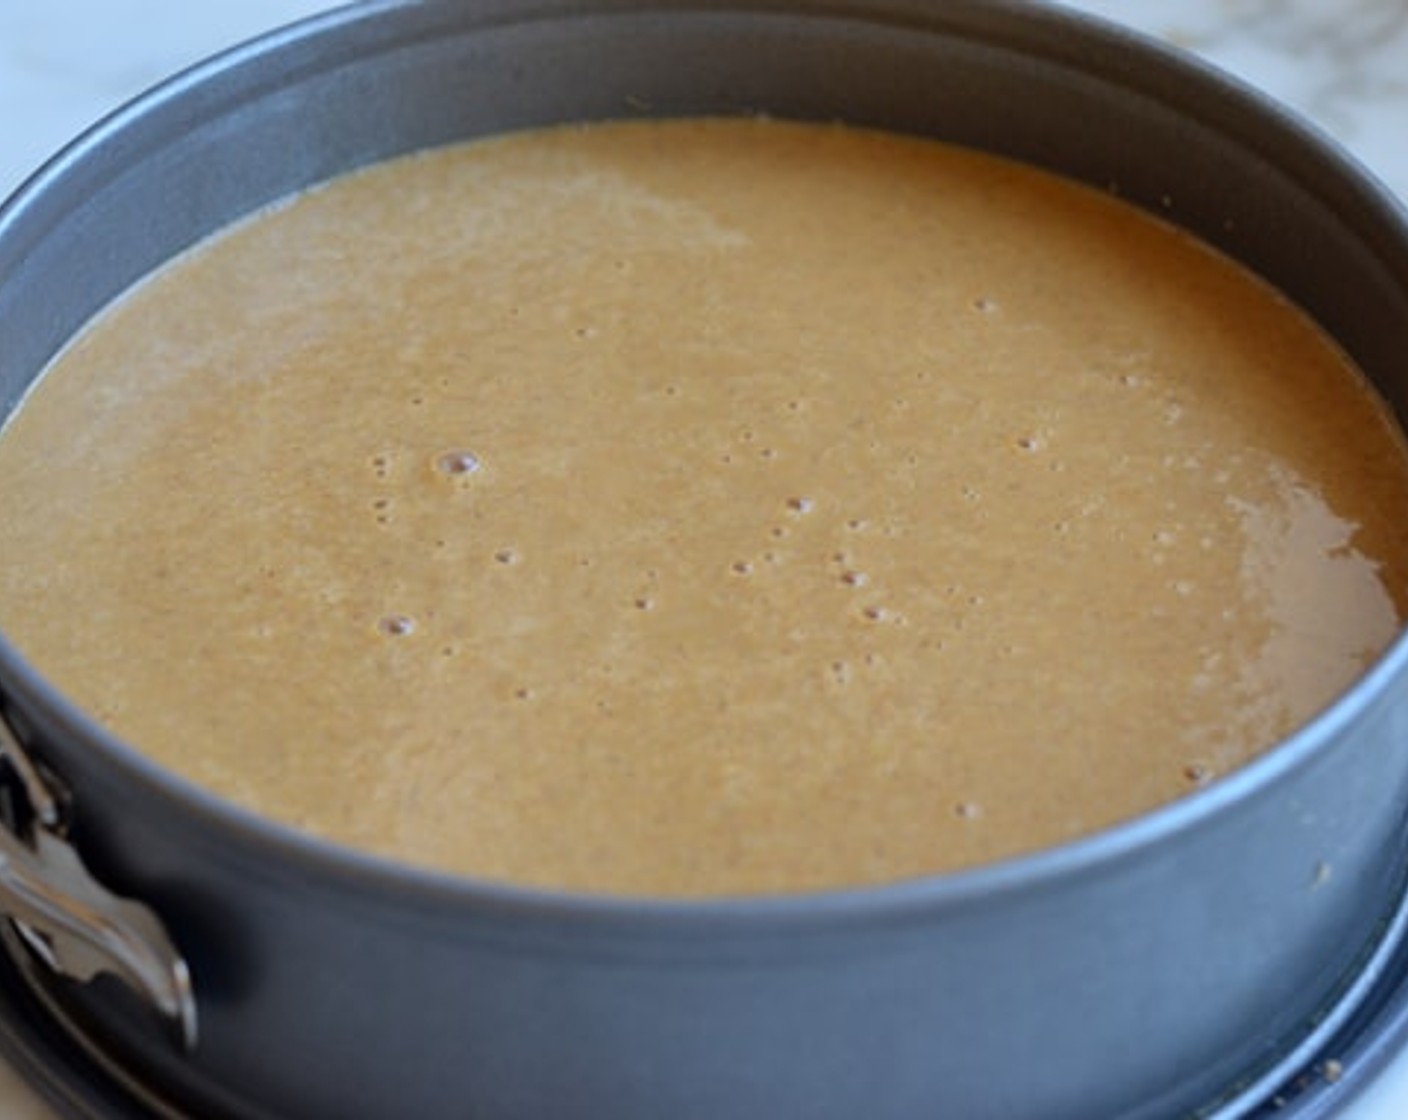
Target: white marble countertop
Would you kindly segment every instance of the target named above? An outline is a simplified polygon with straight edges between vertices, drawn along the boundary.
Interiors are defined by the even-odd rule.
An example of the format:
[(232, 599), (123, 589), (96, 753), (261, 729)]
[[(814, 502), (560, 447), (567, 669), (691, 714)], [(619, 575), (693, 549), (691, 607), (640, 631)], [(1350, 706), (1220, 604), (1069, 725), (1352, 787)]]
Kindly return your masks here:
[[(1068, 6), (1129, 24), (1194, 52), (1284, 102), (1334, 137), (1403, 199), (1408, 200), (1408, 0), (1082, 0), (1069, 0)], [(332, 5), (322, 0), (55, 0), (0, 0), (0, 198), (6, 195), (56, 149), (110, 109), (188, 63), (266, 29)], [(1408, 1058), (1407, 1054), (1343, 1111), (1342, 1120), (1395, 1120), (1408, 1115)], [(7, 1068), (0, 1064), (0, 1115), (10, 1120), (48, 1120), (50, 1113)]]

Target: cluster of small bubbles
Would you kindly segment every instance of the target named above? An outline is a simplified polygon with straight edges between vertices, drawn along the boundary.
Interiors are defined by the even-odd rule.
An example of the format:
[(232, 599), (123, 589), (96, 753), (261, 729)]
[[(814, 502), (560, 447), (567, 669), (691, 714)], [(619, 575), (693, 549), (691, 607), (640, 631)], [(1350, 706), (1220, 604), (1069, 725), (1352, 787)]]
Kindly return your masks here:
[(516, 550), (509, 548), (500, 548), (494, 554), (494, 560), (498, 563), (504, 565), (512, 565), (518, 563), (519, 559), (519, 555)]
[(982, 814), (981, 807), (976, 802), (968, 801), (960, 801), (954, 805), (954, 814), (961, 819), (970, 820), (977, 820)]
[(981, 500), (981, 493), (978, 488), (970, 484), (965, 484), (960, 489), (960, 495), (964, 501), (971, 503), (975, 503)]
[(479, 471), (482, 465), (481, 460), (473, 452), (462, 449), (457, 449), (444, 452), (435, 459), (435, 466), (437, 471), (447, 476), (461, 476), (473, 474)]
[(407, 615), (398, 613), (392, 613), (384, 616), (378, 621), (378, 630), (383, 634), (390, 637), (401, 637), (410, 635), (415, 629), (414, 619)]
[(372, 507), (376, 512), (376, 520), (378, 524), (387, 525), (390, 521), (390, 511), (392, 504), (389, 498), (378, 498), (372, 502)]
[(380, 453), (372, 458), (371, 463), (374, 472), (378, 478), (383, 479), (387, 478), (390, 473), (392, 463), (391, 456), (385, 453)]

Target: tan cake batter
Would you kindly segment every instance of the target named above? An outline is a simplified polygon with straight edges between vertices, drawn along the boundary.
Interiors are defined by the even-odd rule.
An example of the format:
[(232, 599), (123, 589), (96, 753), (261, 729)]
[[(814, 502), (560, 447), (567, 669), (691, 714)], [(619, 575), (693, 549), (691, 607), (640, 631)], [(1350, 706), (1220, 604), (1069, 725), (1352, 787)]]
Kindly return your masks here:
[(556, 129), (415, 157), (361, 173), (244, 224), (140, 286), (63, 356), (0, 439), (0, 624), (64, 690), (147, 753), (227, 797), (330, 837), (423, 864), (522, 882), (630, 892), (709, 894), (875, 882), (958, 867), (1055, 842), (1144, 810), (1227, 771), (1302, 723), (1359, 674), (1397, 631), (1408, 597), (1408, 462), (1381, 409), (1338, 353), (1268, 289), (1184, 237), (1101, 196), (1000, 161), (837, 127), (719, 121)]

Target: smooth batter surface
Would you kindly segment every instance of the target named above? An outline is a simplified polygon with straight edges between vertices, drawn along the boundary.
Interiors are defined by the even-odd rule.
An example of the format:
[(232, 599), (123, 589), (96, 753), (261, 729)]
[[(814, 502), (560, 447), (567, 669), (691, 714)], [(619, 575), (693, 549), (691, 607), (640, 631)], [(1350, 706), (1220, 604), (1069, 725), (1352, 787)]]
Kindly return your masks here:
[(938, 146), (833, 127), (719, 121), (597, 126), (528, 134), (401, 160), (319, 190), (216, 239), (127, 296), (59, 360), (0, 440), (0, 624), (72, 697), (164, 764), (268, 815), (409, 861), (532, 884), (667, 894), (735, 893), (875, 882), (959, 867), (1069, 838), (1176, 797), (1274, 743), (1348, 685), (1396, 633), (1408, 598), (1408, 463), (1383, 411), (1338, 353), (1268, 289), (1184, 237), (1105, 198), (1008, 164)]

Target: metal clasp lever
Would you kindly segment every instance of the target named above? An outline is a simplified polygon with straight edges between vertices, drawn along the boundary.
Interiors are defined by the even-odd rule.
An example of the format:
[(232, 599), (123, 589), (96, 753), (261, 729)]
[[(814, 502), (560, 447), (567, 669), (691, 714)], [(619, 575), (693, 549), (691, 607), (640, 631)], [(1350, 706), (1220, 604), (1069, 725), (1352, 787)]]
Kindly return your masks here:
[(66, 837), (66, 811), (56, 780), (39, 772), (6, 720), (0, 715), (0, 762), (8, 763), (17, 781), (10, 783), (9, 793), (22, 796), (27, 805), (9, 805), (8, 822), (0, 822), (0, 915), (8, 916), (24, 941), (54, 973), (85, 983), (104, 972), (120, 978), (174, 1025), (184, 1049), (193, 1049), (197, 1039), (196, 1009), (189, 970), (156, 914), (140, 902), (115, 896), (96, 881)]

